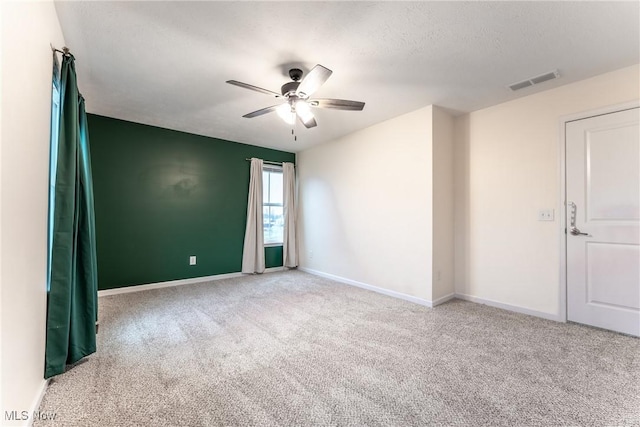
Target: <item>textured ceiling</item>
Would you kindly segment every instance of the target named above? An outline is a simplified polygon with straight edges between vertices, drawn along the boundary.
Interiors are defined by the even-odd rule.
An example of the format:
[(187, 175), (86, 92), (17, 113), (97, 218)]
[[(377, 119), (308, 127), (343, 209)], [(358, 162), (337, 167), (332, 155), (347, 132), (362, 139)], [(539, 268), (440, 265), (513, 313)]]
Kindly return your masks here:
[[(88, 112), (187, 132), (296, 152), (432, 103), (461, 114), (640, 62), (639, 2), (167, 2), (57, 2), (56, 8), (67, 44), (76, 58), (80, 88), (86, 99)], [(319, 126), (308, 130), (298, 125), (298, 141), (293, 140), (290, 128), (274, 113), (250, 119), (241, 118), (246, 113), (278, 103), (269, 96), (226, 84), (230, 78), (276, 91), (289, 79), (286, 71), (294, 65), (308, 72), (317, 62), (333, 70), (333, 74), (314, 96), (321, 98), (341, 98), (367, 102), (363, 112), (313, 109)], [(561, 78), (511, 93), (506, 85), (559, 68)]]

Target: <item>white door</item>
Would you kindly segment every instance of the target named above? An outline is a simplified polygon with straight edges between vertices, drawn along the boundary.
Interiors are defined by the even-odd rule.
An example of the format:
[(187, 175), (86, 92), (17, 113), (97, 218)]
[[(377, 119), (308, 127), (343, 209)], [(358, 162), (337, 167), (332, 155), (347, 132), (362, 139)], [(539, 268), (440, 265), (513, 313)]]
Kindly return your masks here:
[(640, 336), (640, 147), (639, 108), (574, 121), (566, 123), (566, 141), (567, 307), (568, 320), (633, 335)]

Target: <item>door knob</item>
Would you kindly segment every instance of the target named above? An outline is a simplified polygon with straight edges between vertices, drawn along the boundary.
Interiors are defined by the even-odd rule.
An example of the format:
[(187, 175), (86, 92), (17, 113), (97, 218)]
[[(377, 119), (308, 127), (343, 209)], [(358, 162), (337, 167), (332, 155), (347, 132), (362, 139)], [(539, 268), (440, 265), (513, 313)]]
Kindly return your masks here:
[(577, 236), (581, 235), (591, 237), (588, 233), (584, 233), (579, 230), (576, 226), (576, 217), (577, 207), (575, 203), (574, 202), (570, 202), (568, 203), (571, 209), (570, 214), (570, 233), (575, 236)]
[(570, 230), (570, 233), (575, 236), (583, 235), (586, 236), (590, 237), (592, 236), (587, 233), (584, 233), (580, 231), (577, 227), (573, 226)]

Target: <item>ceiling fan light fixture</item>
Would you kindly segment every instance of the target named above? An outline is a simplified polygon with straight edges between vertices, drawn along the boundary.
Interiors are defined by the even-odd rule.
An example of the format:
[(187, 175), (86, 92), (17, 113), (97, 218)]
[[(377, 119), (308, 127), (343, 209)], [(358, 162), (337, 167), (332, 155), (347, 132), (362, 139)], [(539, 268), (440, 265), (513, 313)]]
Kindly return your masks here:
[(360, 111), (364, 108), (365, 102), (336, 99), (308, 99), (312, 94), (322, 86), (331, 75), (332, 71), (318, 63), (304, 78), (302, 70), (295, 68), (288, 71), (292, 81), (285, 83), (281, 88), (281, 94), (263, 88), (233, 80), (228, 80), (227, 83), (240, 87), (285, 99), (285, 103), (260, 109), (244, 115), (245, 118), (254, 118), (270, 112), (276, 111), (282, 120), (289, 125), (294, 126), (297, 119), (308, 129), (318, 126), (316, 120), (310, 108), (328, 108), (340, 110)]
[(291, 107), (288, 103), (286, 103), (281, 105), (276, 109), (277, 114), (288, 124), (292, 126), (295, 122), (295, 116), (294, 112)]

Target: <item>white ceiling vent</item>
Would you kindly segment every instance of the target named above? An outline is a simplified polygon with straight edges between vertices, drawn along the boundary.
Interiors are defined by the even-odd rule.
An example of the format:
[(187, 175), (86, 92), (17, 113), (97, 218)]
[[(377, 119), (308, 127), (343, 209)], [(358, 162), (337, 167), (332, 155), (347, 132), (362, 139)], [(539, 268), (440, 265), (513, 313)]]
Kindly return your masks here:
[(536, 76), (526, 80), (511, 84), (508, 86), (512, 91), (516, 91), (524, 88), (550, 80), (558, 78), (560, 76), (558, 70), (556, 70)]

